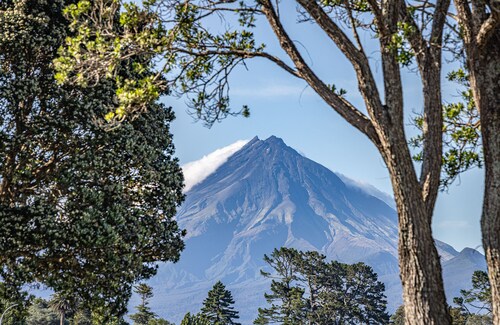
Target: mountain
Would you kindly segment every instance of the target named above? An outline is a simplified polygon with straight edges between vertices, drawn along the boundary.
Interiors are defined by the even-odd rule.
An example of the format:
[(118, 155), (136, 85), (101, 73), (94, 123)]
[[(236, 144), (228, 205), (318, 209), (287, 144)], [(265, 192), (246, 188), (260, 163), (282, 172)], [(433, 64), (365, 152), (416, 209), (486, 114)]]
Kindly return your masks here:
[[(218, 168), (193, 184), (188, 192), (186, 200), (178, 212), (177, 219), (181, 227), (187, 230), (186, 248), (177, 264), (160, 264), (158, 275), (149, 283), (154, 287), (155, 295), (152, 305), (154, 311), (170, 320), (178, 322), (187, 311), (197, 312), (212, 285), (221, 279), (232, 292), (236, 302), (235, 306), (240, 312), (242, 324), (251, 324), (259, 307), (265, 304), (263, 296), (270, 283), (259, 274), (264, 267), (263, 256), (282, 246), (292, 247), (302, 250), (318, 250), (329, 258), (348, 263), (363, 261), (371, 265), (385, 284), (391, 312), (401, 304), (401, 288), (399, 280), (397, 257), (397, 214), (392, 206), (390, 197), (374, 188), (334, 173), (321, 165), (305, 157), (289, 147), (279, 138), (273, 136), (263, 141), (256, 137), (244, 145), (240, 144), (221, 159), (213, 160), (219, 162)], [(444, 264), (444, 272), (455, 293), (456, 287), (465, 288), (469, 283), (472, 272), (479, 266), (482, 255), (467, 251), (459, 253), (450, 246), (438, 241), (437, 246)]]

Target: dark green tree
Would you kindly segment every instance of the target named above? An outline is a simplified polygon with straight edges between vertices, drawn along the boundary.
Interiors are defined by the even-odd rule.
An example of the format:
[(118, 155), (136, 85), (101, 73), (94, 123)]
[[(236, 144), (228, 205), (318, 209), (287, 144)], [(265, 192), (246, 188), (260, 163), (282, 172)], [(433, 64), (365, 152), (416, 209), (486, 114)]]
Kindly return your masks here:
[(63, 295), (57, 294), (52, 296), (50, 301), (40, 298), (35, 298), (31, 303), (28, 309), (28, 315), (26, 318), (26, 325), (60, 325), (62, 313), (64, 313), (64, 317), (65, 319), (64, 324), (77, 325), (92, 325), (91, 320), (91, 316), (89, 311), (81, 308), (78, 303), (73, 302), (69, 299), (63, 297)]
[(153, 319), (148, 322), (148, 325), (175, 325), (175, 324), (168, 321), (162, 318), (155, 318), (157, 319)]
[(180, 325), (211, 325), (209, 321), (204, 318), (199, 314), (192, 314), (188, 312), (184, 317)]
[(307, 319), (306, 311), (310, 308), (304, 298), (304, 289), (300, 288), (295, 285), (298, 280), (299, 272), (299, 268), (304, 265), (300, 262), (300, 254), (297, 250), (282, 247), (279, 251), (276, 248), (270, 256), (264, 254), (264, 261), (273, 269), (272, 273), (261, 271), (262, 276), (272, 279), (271, 286), (271, 293), (265, 293), (265, 299), (271, 306), (267, 308), (258, 308), (259, 315), (253, 324), (267, 324), (275, 322), (285, 324), (292, 324), (305, 323)]
[(26, 317), (29, 313), (28, 309), (34, 297), (30, 295), (26, 291), (22, 290), (21, 284), (6, 283), (0, 281), (0, 315), (5, 314), (1, 324), (8, 325), (14, 325), (21, 324)]
[(386, 312), (387, 301), (384, 294), (385, 288), (384, 284), (378, 280), (377, 275), (370, 266), (363, 263), (350, 264), (341, 264), (343, 271), (343, 282), (341, 294), (344, 297), (335, 297), (339, 300), (343, 302), (344, 316), (343, 320), (338, 323), (359, 324), (384, 324), (389, 322), (389, 316)]
[(265, 256), (265, 260), (273, 269), (273, 273), (261, 272), (264, 276), (272, 278), (271, 293), (264, 295), (272, 307), (259, 309), (259, 315), (253, 324), (267, 324), (271, 323), (294, 324), (384, 324), (389, 323), (389, 317), (386, 311), (386, 302), (384, 294), (384, 285), (377, 280), (377, 276), (370, 267), (362, 263), (350, 265), (333, 261), (327, 264), (325, 256), (314, 252), (302, 252), (288, 248), (282, 248), (278, 250), (274, 250), (270, 257)]
[(139, 295), (142, 303), (135, 307), (137, 309), (137, 313), (130, 315), (130, 319), (133, 320), (135, 325), (148, 325), (150, 321), (156, 318), (156, 313), (152, 312), (149, 306), (149, 301), (153, 296), (153, 288), (145, 283), (140, 283), (134, 287), (135, 289), (134, 291)]
[(74, 313), (71, 320), (71, 325), (92, 325), (91, 320), (91, 314), (89, 310), (80, 306), (79, 305), (77, 309)]
[(239, 319), (239, 312), (235, 310), (233, 306), (234, 302), (231, 292), (225, 288), (225, 285), (219, 280), (208, 293), (207, 297), (204, 301), (200, 314), (203, 319), (207, 320), (210, 324), (217, 325), (230, 325), (228, 324), (240, 325), (233, 320)]
[[(118, 109), (117, 80), (99, 80), (85, 87), (56, 84), (53, 61), (67, 36), (71, 35), (70, 24), (63, 15), (64, 8), (75, 1), (9, 0), (0, 2), (0, 249), (0, 276), (4, 282), (14, 285), (33, 282), (43, 283), (57, 292), (69, 292), (92, 310), (99, 307), (105, 324), (107, 315), (119, 315), (125, 312), (133, 283), (154, 275), (157, 261), (176, 261), (183, 247), (182, 234), (173, 217), (182, 199), (183, 176), (174, 152), (169, 126), (174, 116), (170, 108), (150, 102), (145, 113), (130, 119), (121, 116), (119, 128), (99, 123), (108, 114)], [(120, 62), (115, 72), (132, 80), (151, 76), (150, 68), (153, 63), (146, 54)]]

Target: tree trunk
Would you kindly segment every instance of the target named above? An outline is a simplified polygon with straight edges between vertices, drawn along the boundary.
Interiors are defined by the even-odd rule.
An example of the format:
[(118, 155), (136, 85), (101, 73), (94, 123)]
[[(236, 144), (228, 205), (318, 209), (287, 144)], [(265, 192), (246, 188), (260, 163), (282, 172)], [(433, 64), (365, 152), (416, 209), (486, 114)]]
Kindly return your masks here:
[(469, 60), (470, 80), (475, 103), (479, 110), (484, 154), (485, 178), (485, 188), (481, 224), (483, 244), (487, 262), (492, 295), (493, 324), (500, 324), (500, 30), (498, 30), (488, 43), (476, 56), (468, 55)]
[(61, 313), (60, 318), (60, 325), (64, 325), (65, 323), (65, 313), (63, 313), (65, 312)]
[[(485, 161), (485, 190), (481, 223), (483, 245), (486, 256), (489, 277), (491, 286), (493, 319), (493, 324), (500, 324), (500, 107), (493, 102), (487, 109), (481, 112), (481, 123), (483, 120), (484, 111), (491, 109), (491, 111), (487, 114), (488, 120), (487, 126), (482, 124), (482, 131)], [(500, 91), (497, 83), (497, 95)], [(499, 66), (496, 71), (500, 70)]]
[(443, 287), (442, 272), (439, 256), (432, 235), (430, 210), (426, 208), (420, 184), (417, 178), (409, 150), (406, 144), (403, 127), (392, 126), (390, 130), (383, 138), (381, 151), (390, 173), (399, 217), (399, 241), (398, 245), (400, 274), (403, 290), (403, 297), (406, 319), (406, 324), (417, 325), (445, 325), (451, 323)]

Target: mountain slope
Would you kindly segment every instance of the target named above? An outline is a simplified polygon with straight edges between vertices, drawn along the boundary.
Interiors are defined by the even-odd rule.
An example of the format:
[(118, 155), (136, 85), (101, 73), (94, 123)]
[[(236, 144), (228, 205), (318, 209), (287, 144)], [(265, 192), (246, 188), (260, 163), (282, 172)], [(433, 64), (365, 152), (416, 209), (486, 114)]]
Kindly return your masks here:
[[(374, 191), (341, 178), (330, 170), (299, 154), (278, 138), (271, 137), (265, 140), (254, 138), (233, 154), (213, 172), (189, 190), (186, 201), (179, 210), (177, 218), (181, 227), (187, 229), (186, 248), (177, 265), (162, 265), (157, 276), (152, 281), (156, 296), (152, 305), (158, 313), (178, 322), (186, 311), (197, 311), (211, 286), (218, 280), (222, 280), (233, 293), (243, 324), (250, 324), (256, 314), (257, 308), (265, 303), (263, 295), (270, 284), (260, 276), (260, 269), (264, 267), (262, 256), (281, 246), (294, 247), (301, 250), (318, 250), (329, 258), (348, 263), (363, 261), (371, 265), (387, 286), (387, 295), (393, 311), (401, 302), (401, 289), (399, 281), (397, 258), (397, 215), (394, 209), (382, 200), (372, 195)], [(438, 248), (443, 261), (449, 262), (449, 272), (454, 273), (470, 256), (466, 255), (458, 262), (453, 262), (461, 255), (446, 243), (438, 242)], [(471, 276), (460, 270), (457, 281)]]

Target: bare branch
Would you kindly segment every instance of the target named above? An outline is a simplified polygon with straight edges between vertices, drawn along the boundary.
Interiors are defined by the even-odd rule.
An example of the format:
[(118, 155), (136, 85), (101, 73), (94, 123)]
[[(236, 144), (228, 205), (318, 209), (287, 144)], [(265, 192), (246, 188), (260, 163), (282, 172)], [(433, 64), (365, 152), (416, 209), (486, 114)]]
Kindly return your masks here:
[(282, 25), (270, 0), (261, 0), (262, 9), (272, 29), (276, 35), (279, 41), (281, 46), (295, 64), (298, 72), (305, 81), (338, 113), (348, 122), (366, 135), (375, 145), (380, 146), (380, 141), (372, 123), (366, 116), (345, 99), (336, 94), (322, 81), (315, 74), (306, 63), (298, 50)]
[(351, 62), (356, 72), (359, 88), (367, 107), (368, 112), (373, 121), (382, 114), (382, 105), (376, 83), (369, 65), (368, 59), (363, 51), (358, 49), (339, 27), (332, 20), (315, 1), (299, 0), (297, 2), (301, 5), (343, 53), (347, 59)]
[(364, 49), (359, 36), (357, 29), (357, 22), (353, 15), (352, 9), (349, 1), (346, 1), (346, 6), (350, 22), (354, 37), (358, 46), (358, 50), (363, 53), (365, 53)]
[(446, 20), (447, 14), (450, 4), (450, 0), (438, 0), (434, 11), (432, 28), (430, 40), (430, 49), (435, 60), (440, 60), (441, 56), (443, 35), (443, 31)]

